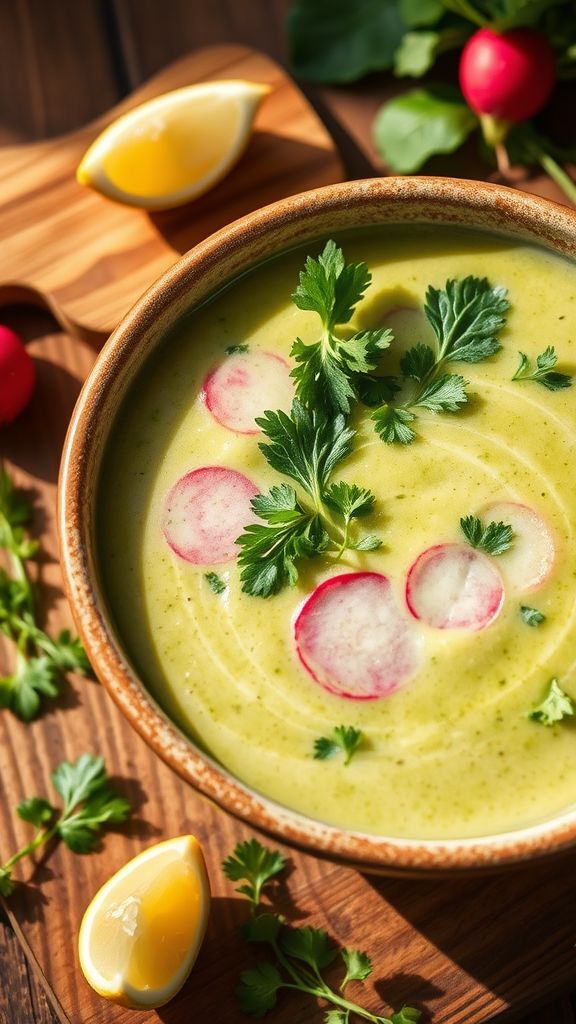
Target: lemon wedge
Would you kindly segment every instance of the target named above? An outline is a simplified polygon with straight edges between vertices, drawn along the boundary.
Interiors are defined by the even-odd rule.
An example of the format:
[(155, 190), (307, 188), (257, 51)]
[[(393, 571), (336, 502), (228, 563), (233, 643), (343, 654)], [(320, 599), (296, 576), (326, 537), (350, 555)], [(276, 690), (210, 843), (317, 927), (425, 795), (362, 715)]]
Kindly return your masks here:
[(142, 1009), (158, 1007), (170, 1000), (184, 984), (196, 959), (206, 930), (210, 900), (209, 882), (200, 845), (194, 836), (186, 835), (157, 844), (145, 850), (127, 863), (103, 885), (86, 910), (79, 933), (79, 955), (81, 968), (89, 984), (103, 997), (131, 1008)]
[(225, 80), (192, 85), (161, 95), (130, 110), (107, 127), (87, 150), (76, 172), (77, 182), (89, 186), (113, 200), (150, 210), (161, 210), (179, 206), (203, 194), (225, 176), (243, 153), (249, 140), (258, 106), (270, 89), (268, 85), (241, 80)]

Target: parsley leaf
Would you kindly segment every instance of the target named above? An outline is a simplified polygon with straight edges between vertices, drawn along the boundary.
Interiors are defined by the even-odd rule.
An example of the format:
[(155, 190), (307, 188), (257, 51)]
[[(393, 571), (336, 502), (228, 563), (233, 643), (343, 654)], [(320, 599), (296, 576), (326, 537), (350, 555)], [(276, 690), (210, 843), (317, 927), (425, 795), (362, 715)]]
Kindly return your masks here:
[(229, 346), (225, 350), (225, 354), (229, 355), (245, 353), (249, 351), (249, 344), (234, 344)]
[[(282, 411), (268, 411), (257, 421), (269, 443), (262, 442), (259, 446), (268, 463), (280, 473), (291, 478), (301, 487), (311, 505), (300, 499), (294, 488), (285, 483), (273, 486), (266, 494), (259, 494), (251, 500), (252, 508), (265, 524), (249, 524), (236, 542), (241, 550), (238, 558), (243, 592), (264, 598), (275, 594), (285, 586), (293, 586), (298, 578), (297, 561), (333, 550), (338, 558), (345, 549), (373, 550), (382, 543), (376, 536), (350, 537), (352, 520), (373, 510), (374, 497), (369, 490), (347, 483), (330, 484), (330, 478), (339, 462), (351, 452), (355, 431), (346, 426), (344, 415), (329, 416), (321, 410), (309, 410), (296, 398), (290, 416)], [(326, 514), (326, 507), (337, 513), (341, 522)]]
[(516, 381), (529, 380), (538, 382), (551, 391), (561, 390), (572, 386), (572, 376), (553, 370), (558, 361), (554, 346), (549, 346), (536, 359), (535, 368), (526, 354), (519, 352), (520, 359), (518, 368), (511, 380)]
[(239, 842), (234, 849), (233, 854), (223, 861), (222, 867), (226, 877), (233, 881), (245, 880), (246, 884), (236, 888), (237, 892), (247, 896), (254, 909), (259, 905), (263, 887), (286, 867), (286, 858), (280, 851), (267, 849), (254, 838), (247, 841)]
[(470, 515), (460, 519), (460, 526), (467, 542), (470, 546), (494, 556), (501, 554), (510, 549), (513, 543), (514, 533), (512, 527), (501, 522), (490, 522), (485, 526), (477, 516)]
[(526, 624), (532, 627), (536, 627), (546, 621), (546, 616), (538, 610), (529, 606), (520, 605), (520, 613), (523, 620)]
[(109, 825), (124, 822), (131, 813), (131, 805), (127, 799), (117, 794), (109, 783), (102, 758), (84, 754), (73, 763), (61, 762), (52, 774), (52, 781), (63, 802), (63, 807), (59, 809), (44, 798), (34, 797), (22, 801), (17, 808), (18, 815), (37, 829), (32, 840), (9, 858), (0, 868), (0, 895), (7, 896), (13, 891), (12, 868), (17, 862), (57, 837), (75, 853), (88, 853), (97, 843), (99, 833)]
[(501, 347), (496, 336), (506, 322), (504, 315), (510, 307), (505, 288), (492, 286), (488, 280), (469, 276), (461, 280), (448, 280), (443, 291), (430, 286), (426, 295), (425, 313), (434, 330), (438, 340), (437, 361), (447, 360), (474, 363), (484, 360), (499, 351)]
[(340, 987), (342, 991), (349, 981), (356, 980), (362, 981), (372, 974), (373, 970), (372, 962), (370, 958), (365, 952), (346, 948), (343, 948), (341, 952), (342, 958), (346, 967), (346, 973)]
[(344, 998), (341, 992), (349, 981), (366, 979), (372, 971), (372, 962), (365, 952), (343, 948), (340, 952), (347, 971), (339, 992), (332, 989), (322, 976), (322, 971), (334, 962), (339, 950), (323, 930), (308, 926), (297, 928), (286, 925), (283, 916), (268, 912), (257, 914), (261, 892), (266, 883), (286, 866), (282, 853), (263, 847), (256, 838), (237, 845), (232, 856), (228, 857), (222, 864), (225, 875), (233, 881), (244, 880), (248, 883), (235, 890), (248, 897), (251, 905), (251, 917), (242, 930), (243, 937), (250, 943), (262, 943), (270, 947), (275, 962), (263, 962), (242, 973), (236, 993), (241, 1009), (254, 1017), (261, 1017), (276, 1005), (278, 991), (282, 988), (295, 989), (331, 1004), (334, 1009), (327, 1010), (324, 1019), (331, 1024), (348, 1024), (351, 1014), (356, 1014), (376, 1024), (416, 1024), (421, 1015), (418, 1010), (405, 1007), (391, 1018), (378, 1016)]
[(226, 584), (216, 572), (210, 572), (203, 575), (213, 593), (217, 595), (223, 593), (227, 589)]
[(349, 414), (352, 400), (357, 398), (357, 375), (367, 373), (377, 367), (382, 351), (390, 346), (392, 334), (388, 329), (366, 330), (347, 338), (338, 336), (335, 332), (336, 326), (350, 322), (356, 305), (371, 282), (371, 276), (365, 263), (346, 264), (343, 253), (333, 240), (329, 240), (318, 258), (307, 257), (304, 270), (299, 274), (299, 285), (291, 298), (299, 309), (315, 311), (321, 319), (323, 331), (318, 341), (308, 344), (297, 338), (290, 353), (297, 363), (290, 375), (295, 379), (297, 396), (306, 406), (323, 408), (328, 412)]
[(557, 679), (553, 678), (550, 683), (548, 692), (542, 703), (536, 706), (532, 711), (528, 713), (528, 718), (546, 726), (550, 726), (560, 721), (565, 718), (575, 714), (575, 708), (574, 703), (568, 694), (565, 693), (560, 686)]
[(505, 290), (499, 287), (494, 287), (485, 279), (469, 276), (461, 280), (448, 280), (443, 291), (430, 286), (427, 291), (424, 312), (436, 335), (436, 348), (419, 343), (403, 354), (400, 364), (404, 382), (401, 391), (404, 400), (395, 405), (395, 398), (387, 398), (372, 414), (377, 434), (387, 443), (410, 444), (416, 436), (412, 425), (416, 417), (415, 411), (422, 408), (435, 413), (456, 412), (468, 402), (467, 382), (461, 375), (443, 372), (448, 362), (478, 362), (496, 353), (501, 347), (496, 336), (505, 323), (505, 314), (509, 306)]
[(348, 765), (364, 739), (364, 735), (362, 731), (352, 726), (342, 725), (334, 728), (332, 735), (328, 737), (318, 737), (314, 743), (314, 759), (324, 760), (340, 752), (344, 753), (344, 765)]
[(276, 1005), (278, 988), (283, 987), (282, 977), (276, 967), (268, 963), (260, 963), (255, 968), (242, 972), (236, 991), (236, 995), (240, 1007), (243, 1012), (255, 1017), (261, 1017)]
[(8, 708), (24, 721), (29, 721), (42, 710), (42, 697), (52, 698), (57, 696), (63, 675), (71, 670), (86, 675), (91, 674), (91, 668), (81, 643), (66, 630), (62, 631), (56, 639), (49, 637), (37, 624), (35, 614), (35, 595), (26, 570), (25, 562), (36, 554), (39, 544), (25, 535), (24, 526), (31, 518), (32, 509), (15, 488), (11, 477), (0, 461), (0, 547), (7, 552), (12, 568), (12, 576), (4, 569), (0, 569), (0, 630), (16, 645), (15, 665), (12, 673), (0, 679), (0, 707)]
[(350, 454), (355, 431), (347, 426), (343, 415), (328, 416), (318, 409), (308, 410), (297, 398), (293, 403), (290, 417), (282, 411), (266, 411), (263, 417), (257, 418), (256, 422), (271, 443), (261, 443), (259, 447), (269, 464), (280, 473), (293, 479), (314, 499), (320, 498), (336, 465)]

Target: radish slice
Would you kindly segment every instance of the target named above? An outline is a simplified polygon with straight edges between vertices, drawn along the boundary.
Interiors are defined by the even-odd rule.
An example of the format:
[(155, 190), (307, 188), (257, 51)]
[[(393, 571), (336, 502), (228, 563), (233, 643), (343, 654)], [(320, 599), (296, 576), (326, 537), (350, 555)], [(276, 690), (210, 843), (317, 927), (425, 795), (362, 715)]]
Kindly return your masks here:
[(166, 496), (162, 519), (162, 529), (169, 546), (182, 560), (201, 565), (210, 565), (231, 561), (239, 554), (239, 548), (234, 544), (246, 525), (257, 521), (257, 517), (251, 508), (250, 501), (259, 491), (248, 478), (236, 471), (218, 466), (201, 467), (188, 473), (176, 482)]
[(553, 534), (543, 519), (531, 508), (523, 504), (511, 502), (501, 502), (489, 506), (482, 511), (482, 518), (486, 521), (496, 521), (511, 525), (514, 532), (513, 544), (510, 549), (498, 557), (498, 565), (507, 584), (519, 591), (533, 590), (541, 586), (550, 575), (555, 559), (555, 546)]
[(295, 641), (299, 657), (305, 668), (322, 687), (338, 696), (360, 700), (374, 699), (390, 695), (412, 676), (419, 665), (420, 638), (403, 616), (395, 601), (389, 580), (379, 573), (361, 572), (336, 576), (319, 585), (302, 607), (295, 622)]
[(421, 307), (394, 307), (384, 316), (384, 326), (389, 328), (394, 334), (394, 347), (395, 351), (401, 350), (403, 352), (419, 343), (434, 344), (435, 336), (432, 328)]
[(406, 601), (412, 614), (429, 625), (441, 629), (461, 629), (480, 630), (489, 625), (500, 611), (504, 596), (502, 580), (497, 570), (485, 555), (465, 545), (457, 544), (444, 544), (429, 548), (419, 555), (409, 570), (406, 587)]
[(207, 407), (217, 421), (225, 427), (238, 433), (255, 434), (260, 431), (254, 420), (268, 409), (289, 411), (293, 399), (294, 387), (289, 375), (289, 366), (282, 358), (271, 353), (256, 350), (252, 352), (232, 354), (210, 371), (203, 384), (202, 396)]

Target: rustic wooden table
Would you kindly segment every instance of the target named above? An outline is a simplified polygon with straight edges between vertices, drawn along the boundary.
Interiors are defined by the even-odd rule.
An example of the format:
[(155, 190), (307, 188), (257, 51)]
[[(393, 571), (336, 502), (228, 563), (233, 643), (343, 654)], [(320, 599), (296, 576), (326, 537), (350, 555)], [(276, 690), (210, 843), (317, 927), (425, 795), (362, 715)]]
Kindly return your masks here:
[[(287, 58), (283, 23), (288, 1), (280, 0), (162, 0), (64, 0), (14, 0), (0, 4), (0, 39), (3, 47), (0, 65), (0, 146), (50, 137), (75, 129), (103, 112), (164, 65), (201, 46), (226, 42), (240, 43), (263, 50), (286, 66)], [(339, 144), (349, 177), (365, 177), (383, 170), (370, 140), (370, 120), (383, 95), (397, 86), (377, 76), (354, 88), (305, 90)], [(0, 914), (0, 1024), (52, 1024), (65, 1018), (55, 1012), (41, 982), (39, 967), (24, 956), (21, 940), (4, 914)], [(567, 996), (523, 1019), (522, 1024), (576, 1024), (576, 1000)], [(468, 150), (454, 159), (434, 162), (434, 172), (473, 177), (486, 173)], [(556, 199), (561, 198), (551, 183), (540, 175), (526, 184), (529, 189)]]

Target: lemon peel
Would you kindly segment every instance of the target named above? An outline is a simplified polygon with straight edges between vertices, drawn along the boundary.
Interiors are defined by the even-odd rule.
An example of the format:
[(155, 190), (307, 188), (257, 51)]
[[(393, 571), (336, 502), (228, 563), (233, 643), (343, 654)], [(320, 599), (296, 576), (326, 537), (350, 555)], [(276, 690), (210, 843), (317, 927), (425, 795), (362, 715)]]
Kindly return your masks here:
[(210, 906), (210, 887), (201, 847), (193, 835), (185, 835), (156, 844), (143, 851), (127, 863), (106, 882), (96, 894), (84, 914), (79, 933), (79, 955), (81, 969), (87, 981), (98, 994), (114, 1002), (136, 1009), (155, 1008), (168, 1002), (181, 988), (193, 967), (205, 934)]
[(88, 149), (77, 168), (77, 181), (118, 202), (154, 211), (177, 207), (203, 194), (224, 178), (244, 152), (251, 135), (255, 116), (262, 99), (271, 90), (267, 84), (235, 79), (195, 84), (160, 95), (128, 111), (105, 128)]

